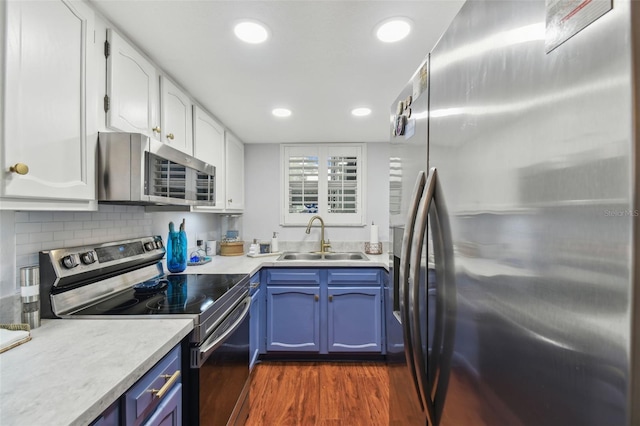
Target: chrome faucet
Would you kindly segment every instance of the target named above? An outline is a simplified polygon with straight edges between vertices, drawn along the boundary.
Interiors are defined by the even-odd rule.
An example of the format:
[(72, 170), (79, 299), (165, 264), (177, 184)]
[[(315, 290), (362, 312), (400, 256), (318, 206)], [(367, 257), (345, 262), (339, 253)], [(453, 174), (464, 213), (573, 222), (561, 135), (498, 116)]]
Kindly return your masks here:
[(308, 223), (305, 233), (310, 234), (311, 227), (314, 220), (317, 219), (320, 221), (321, 225), (321, 234), (320, 249), (320, 253), (325, 253), (329, 251), (330, 250), (326, 250), (330, 247), (330, 243), (329, 241), (325, 242), (324, 237), (324, 231), (325, 225), (323, 220), (320, 216), (316, 215), (312, 217)]

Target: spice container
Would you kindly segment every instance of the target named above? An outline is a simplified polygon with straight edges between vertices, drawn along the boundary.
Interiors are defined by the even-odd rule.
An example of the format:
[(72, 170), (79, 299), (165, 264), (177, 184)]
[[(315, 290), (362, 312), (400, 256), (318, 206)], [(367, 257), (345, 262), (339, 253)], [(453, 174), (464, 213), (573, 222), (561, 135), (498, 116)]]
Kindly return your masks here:
[(39, 266), (32, 266), (30, 267), (24, 267), (20, 269), (21, 298), (22, 306), (21, 321), (26, 324), (29, 324), (30, 328), (33, 329), (40, 326), (40, 308), (39, 285)]

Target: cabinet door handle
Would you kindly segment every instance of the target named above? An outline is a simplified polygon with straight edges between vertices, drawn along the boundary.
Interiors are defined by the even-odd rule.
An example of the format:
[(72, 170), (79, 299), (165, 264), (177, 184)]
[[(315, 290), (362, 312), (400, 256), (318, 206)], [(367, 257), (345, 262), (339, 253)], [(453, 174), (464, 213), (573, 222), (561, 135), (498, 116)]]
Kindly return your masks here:
[(234, 201), (232, 199), (228, 199), (228, 203), (230, 204)]
[(330, 303), (331, 302), (333, 301), (333, 296), (331, 295), (330, 294), (328, 298)]
[(9, 170), (10, 172), (19, 174), (20, 175), (25, 175), (29, 172), (29, 168), (26, 164), (22, 163), (16, 163), (16, 164), (10, 167)]
[(149, 391), (155, 395), (153, 396), (158, 398), (158, 399), (162, 398), (178, 379), (180, 377), (181, 371), (177, 370), (171, 376), (167, 375), (162, 375), (163, 378), (168, 379), (163, 386), (158, 390), (152, 389)]
[(166, 135), (167, 139), (173, 140), (174, 138), (174, 134), (172, 133), (170, 133)]
[(319, 295), (314, 295), (314, 299), (315, 301), (319, 301)]
[(161, 128), (159, 126), (155, 126), (157, 127), (152, 128), (152, 131), (155, 133), (159, 133), (161, 132)]

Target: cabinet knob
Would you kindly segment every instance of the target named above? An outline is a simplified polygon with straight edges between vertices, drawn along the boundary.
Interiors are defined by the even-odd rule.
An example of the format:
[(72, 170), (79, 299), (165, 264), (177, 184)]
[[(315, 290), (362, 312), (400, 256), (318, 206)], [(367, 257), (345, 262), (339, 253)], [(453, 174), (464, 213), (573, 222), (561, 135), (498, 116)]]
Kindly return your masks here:
[(314, 295), (314, 299), (315, 301), (319, 301), (319, 295)]
[(174, 137), (173, 133), (170, 133), (166, 135), (167, 139), (173, 140), (174, 138)]
[(157, 127), (152, 128), (152, 131), (155, 133), (159, 133), (161, 132), (161, 128), (159, 126), (155, 126)]
[(329, 302), (332, 302), (333, 301), (333, 297), (334, 296), (330, 295), (328, 297)]
[(231, 199), (232, 198), (228, 199), (228, 203), (230, 204), (234, 201)]
[(25, 175), (29, 172), (29, 168), (26, 164), (22, 163), (16, 163), (15, 165), (10, 167), (9, 170), (10, 172), (19, 174), (20, 175)]

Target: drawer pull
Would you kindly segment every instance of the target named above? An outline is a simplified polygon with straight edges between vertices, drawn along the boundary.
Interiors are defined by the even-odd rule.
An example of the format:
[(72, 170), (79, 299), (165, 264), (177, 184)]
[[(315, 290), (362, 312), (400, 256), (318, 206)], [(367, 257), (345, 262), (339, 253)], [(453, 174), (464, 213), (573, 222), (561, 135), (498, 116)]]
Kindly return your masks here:
[(168, 379), (164, 385), (159, 390), (155, 389), (148, 390), (155, 395), (153, 397), (162, 398), (178, 379), (182, 371), (178, 370), (173, 373), (173, 375), (168, 375), (166, 374), (159, 376)]

